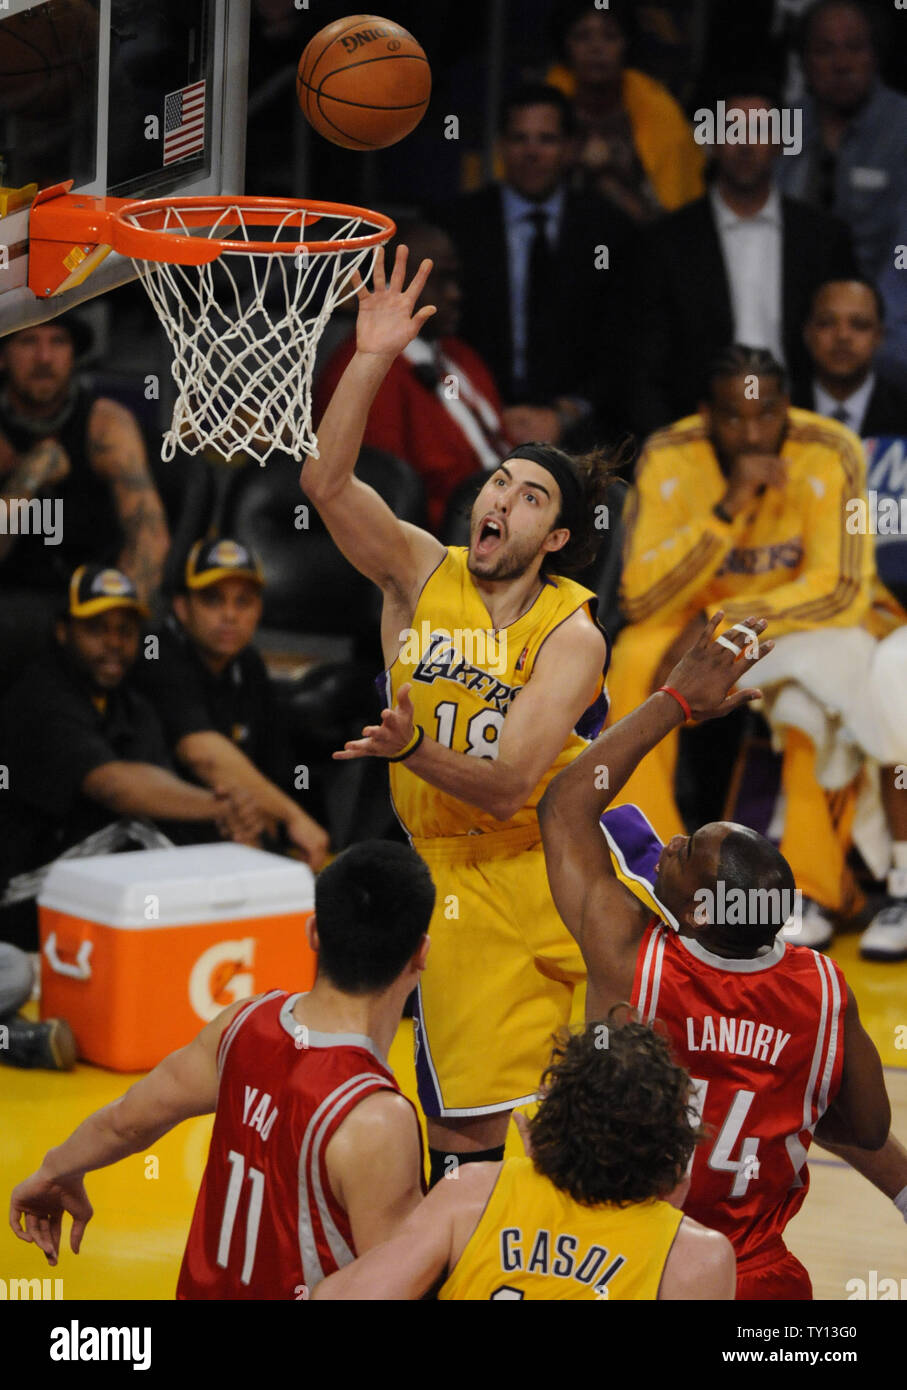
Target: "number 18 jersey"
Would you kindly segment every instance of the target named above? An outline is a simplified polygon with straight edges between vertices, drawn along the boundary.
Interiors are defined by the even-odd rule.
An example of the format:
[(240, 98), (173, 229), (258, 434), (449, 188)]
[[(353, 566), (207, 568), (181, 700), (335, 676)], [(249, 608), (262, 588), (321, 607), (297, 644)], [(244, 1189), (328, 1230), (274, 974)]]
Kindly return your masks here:
[(218, 1048), (219, 1093), (209, 1155), (190, 1230), (177, 1288), (177, 1299), (210, 1300), (304, 1300), (318, 1281), (356, 1258), (349, 1220), (330, 1188), (325, 1157), (330, 1138), (357, 1104), (378, 1090), (398, 1090), (394, 1078), (369, 1038), (355, 1034), (314, 1032), (296, 1023), (292, 1011), (299, 996), (275, 991), (248, 1002), (226, 1028)]
[(780, 938), (760, 957), (730, 960), (707, 951), (698, 941), (681, 936), (653, 919), (640, 942), (632, 1000), (644, 1022), (660, 1019), (667, 1028), (676, 1057), (692, 1074), (694, 1102), (708, 1133), (693, 1155), (685, 1214), (724, 1233), (733, 1244), (739, 1265), (757, 1256), (768, 1243), (778, 1244), (785, 1226), (800, 1207), (808, 1189), (807, 1152), (816, 1123), (835, 1098), (841, 1082), (846, 983), (836, 962), (808, 948), (792, 946)]

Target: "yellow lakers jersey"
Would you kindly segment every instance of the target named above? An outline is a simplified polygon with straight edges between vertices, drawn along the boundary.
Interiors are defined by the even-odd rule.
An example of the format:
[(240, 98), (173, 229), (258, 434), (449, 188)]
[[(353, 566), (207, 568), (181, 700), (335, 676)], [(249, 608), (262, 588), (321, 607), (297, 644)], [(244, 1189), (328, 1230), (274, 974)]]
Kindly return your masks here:
[(866, 469), (861, 440), (842, 424), (792, 407), (780, 455), (787, 468), (785, 486), (768, 488), (728, 523), (713, 513), (727, 486), (702, 415), (687, 417), (649, 437), (624, 514), (625, 548), (620, 600), (629, 622), (662, 621), (721, 609), (729, 623), (741, 622), (754, 612), (769, 619), (771, 638), (820, 626), (853, 626), (863, 621), (869, 609), (875, 572), (872, 540), (852, 525), (853, 501), (866, 495)]
[[(497, 756), (499, 736), (508, 708), (530, 677), (544, 640), (567, 618), (583, 606), (594, 616), (595, 595), (580, 585), (562, 577), (549, 577), (531, 608), (509, 627), (494, 632), (488, 612), (467, 568), (467, 548), (451, 547), (424, 587), (397, 659), (385, 674), (385, 699), (391, 707), (401, 686), (409, 681), (416, 720), (427, 736), (458, 752), (491, 759)], [(526, 827), (536, 820), (536, 807), (553, 775), (574, 758), (599, 731), (607, 711), (603, 672), (596, 698), (567, 740), (561, 752), (520, 811), (506, 823), (496, 820), (492, 815), (435, 788), (408, 769), (406, 763), (390, 764), (391, 792), (397, 815), (409, 833), (420, 839)]]
[(622, 1207), (609, 1204), (591, 1207), (577, 1202), (536, 1171), (529, 1157), (506, 1159), (478, 1225), (437, 1297), (443, 1300), (524, 1299), (537, 1300), (655, 1300), (662, 1274), (683, 1213), (666, 1202), (653, 1200)]

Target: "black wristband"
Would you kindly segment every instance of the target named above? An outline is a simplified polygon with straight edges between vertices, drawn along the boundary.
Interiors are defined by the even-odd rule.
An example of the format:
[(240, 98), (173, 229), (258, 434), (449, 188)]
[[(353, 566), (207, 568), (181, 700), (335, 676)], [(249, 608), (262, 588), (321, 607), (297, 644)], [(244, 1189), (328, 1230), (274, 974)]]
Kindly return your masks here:
[(713, 508), (713, 514), (727, 524), (733, 524), (733, 517), (726, 511), (721, 502), (718, 502)]
[(424, 728), (416, 724), (414, 734), (414, 740), (399, 754), (386, 760), (390, 763), (396, 763), (401, 762), (407, 759), (417, 750), (424, 738)]

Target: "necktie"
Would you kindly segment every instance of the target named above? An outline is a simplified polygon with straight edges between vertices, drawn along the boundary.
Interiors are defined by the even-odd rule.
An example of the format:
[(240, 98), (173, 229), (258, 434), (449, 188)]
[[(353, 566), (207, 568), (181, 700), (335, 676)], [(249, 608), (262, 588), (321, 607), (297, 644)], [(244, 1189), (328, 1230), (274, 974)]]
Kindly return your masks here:
[(850, 425), (850, 414), (846, 407), (841, 405), (832, 413), (832, 418), (841, 423), (848, 426)]
[(524, 377), (529, 401), (549, 399), (552, 395), (550, 365), (553, 359), (555, 325), (553, 321), (553, 312), (555, 304), (555, 259), (546, 232), (548, 218), (545, 212), (538, 210), (527, 215), (535, 229), (529, 252), (527, 271), (525, 365)]

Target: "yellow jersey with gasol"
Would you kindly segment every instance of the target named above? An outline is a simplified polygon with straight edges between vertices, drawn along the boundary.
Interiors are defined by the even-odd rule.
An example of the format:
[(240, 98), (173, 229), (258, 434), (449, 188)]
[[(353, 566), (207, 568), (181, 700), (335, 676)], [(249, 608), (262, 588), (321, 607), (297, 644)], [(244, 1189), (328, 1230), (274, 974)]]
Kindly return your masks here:
[[(426, 735), (457, 752), (493, 759), (497, 756), (500, 732), (509, 707), (529, 679), (546, 638), (578, 609), (585, 608), (594, 621), (597, 603), (594, 593), (573, 581), (559, 576), (549, 576), (531, 608), (506, 629), (493, 630), (488, 612), (468, 570), (466, 547), (451, 547), (422, 589), (409, 632), (405, 634), (396, 660), (379, 681), (379, 688), (389, 707), (395, 703), (400, 686), (410, 681), (415, 722), (423, 727)], [(516, 815), (505, 822), (432, 786), (408, 769), (407, 763), (389, 764), (391, 792), (396, 813), (407, 832), (415, 838), (449, 837), (527, 827), (537, 820), (535, 809), (552, 777), (578, 754), (602, 728), (608, 707), (604, 681), (610, 654), (609, 648), (595, 697), (567, 739), (560, 753)]]
[(682, 1212), (664, 1201), (654, 1199), (621, 1207), (613, 1204), (581, 1205), (536, 1170), (528, 1156), (505, 1160), (480, 1221), (437, 1297), (441, 1300), (656, 1300), (664, 1267), (682, 1219)]

